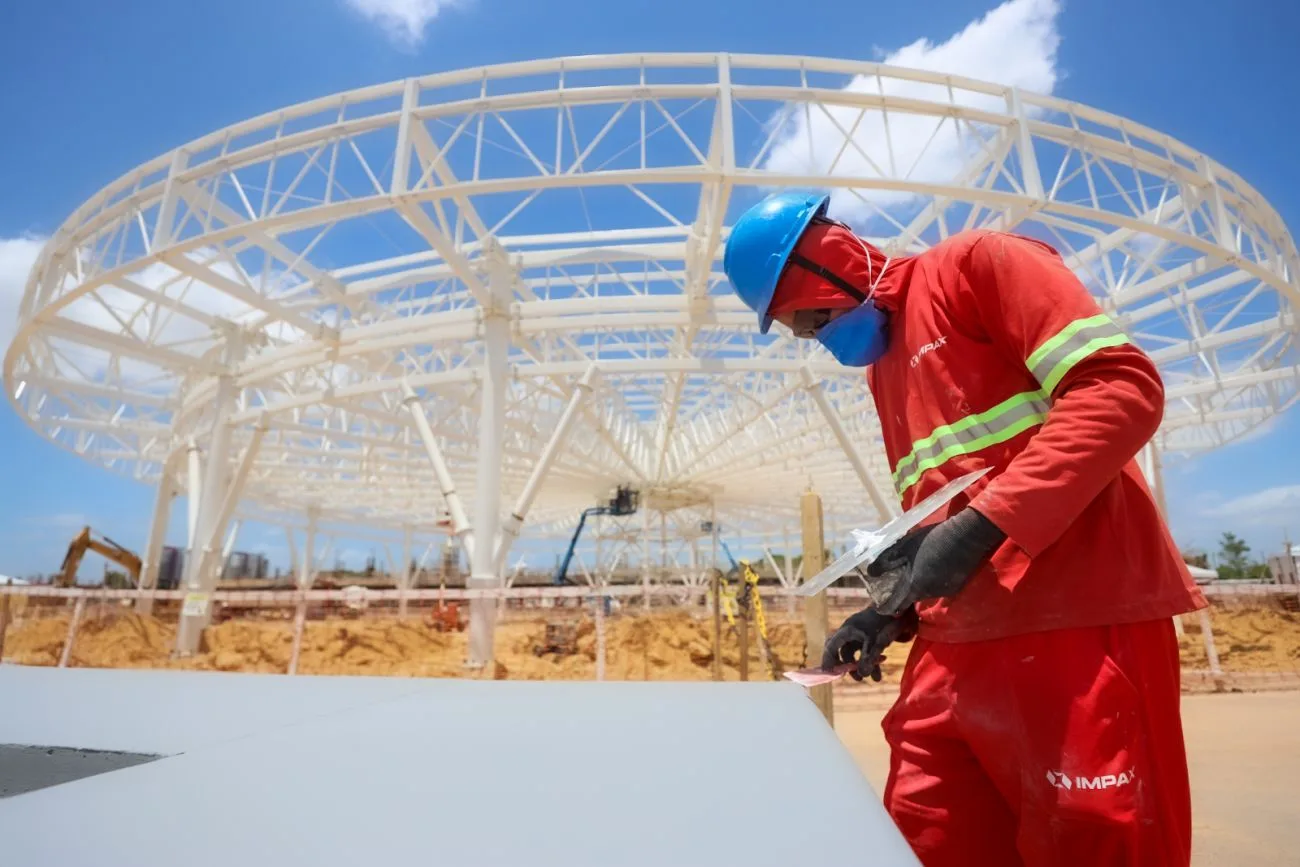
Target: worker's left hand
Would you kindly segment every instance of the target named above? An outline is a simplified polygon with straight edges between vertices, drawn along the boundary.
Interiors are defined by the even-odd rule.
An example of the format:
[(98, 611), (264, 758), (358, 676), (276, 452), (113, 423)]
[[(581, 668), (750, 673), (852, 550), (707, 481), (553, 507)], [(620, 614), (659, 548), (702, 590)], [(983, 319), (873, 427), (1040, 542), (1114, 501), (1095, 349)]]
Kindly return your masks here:
[(952, 596), (957, 593), (1006, 537), (1000, 529), (976, 510), (968, 507), (945, 521), (915, 530), (886, 550), (867, 567), (867, 574), (873, 578), (888, 577), (895, 580), (886, 598), (875, 607), (883, 614), (896, 614), (923, 600)]
[(859, 682), (868, 677), (877, 682), (881, 681), (882, 675), (879, 663), (883, 658), (883, 651), (892, 643), (912, 640), (917, 630), (917, 616), (913, 608), (896, 617), (884, 615), (870, 607), (852, 615), (826, 640), (821, 666), (823, 670), (829, 671), (844, 663), (856, 663), (856, 667), (848, 673)]

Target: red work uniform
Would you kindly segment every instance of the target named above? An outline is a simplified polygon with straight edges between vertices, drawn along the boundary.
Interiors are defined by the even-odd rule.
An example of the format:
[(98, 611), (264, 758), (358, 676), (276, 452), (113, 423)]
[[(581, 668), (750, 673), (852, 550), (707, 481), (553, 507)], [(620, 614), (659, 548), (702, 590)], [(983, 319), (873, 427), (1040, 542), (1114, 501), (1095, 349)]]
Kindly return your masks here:
[(899, 698), (883, 723), (893, 753), (885, 805), (925, 865), (1187, 865), (1190, 858), (1190, 799), (1179, 709), (1179, 661), (1171, 617), (1204, 606), (1133, 457), (1155, 432), (1163, 414), (1163, 387), (1153, 363), (1105, 314), (1053, 249), (1034, 240), (1003, 233), (965, 232), (915, 257), (890, 262), (877, 290), (876, 303), (890, 312), (890, 350), (867, 371), (897, 492), (908, 507), (955, 477), (990, 465), (994, 470), (948, 508), (951, 515), (970, 504), (1001, 529), (1008, 539), (955, 597), (919, 604), (920, 629), (906, 665)]

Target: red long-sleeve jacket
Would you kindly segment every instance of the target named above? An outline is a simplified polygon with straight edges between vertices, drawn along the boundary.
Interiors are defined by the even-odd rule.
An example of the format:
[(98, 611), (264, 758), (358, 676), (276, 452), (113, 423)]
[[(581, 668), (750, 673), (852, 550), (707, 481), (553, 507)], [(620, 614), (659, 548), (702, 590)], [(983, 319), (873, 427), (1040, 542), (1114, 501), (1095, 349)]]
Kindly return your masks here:
[(919, 255), (890, 264), (877, 290), (876, 303), (891, 311), (890, 349), (868, 372), (896, 488), (907, 507), (955, 477), (989, 465), (995, 470), (948, 508), (947, 515), (971, 504), (1009, 537), (957, 596), (920, 605), (921, 635), (937, 641), (971, 641), (1050, 629), (1142, 621), (1194, 610), (1206, 604), (1187, 571), (1134, 458), (1156, 430), (1163, 415), (1163, 385), (1152, 362), (1104, 313), (1053, 249), (1037, 241), (1005, 233), (963, 232)]

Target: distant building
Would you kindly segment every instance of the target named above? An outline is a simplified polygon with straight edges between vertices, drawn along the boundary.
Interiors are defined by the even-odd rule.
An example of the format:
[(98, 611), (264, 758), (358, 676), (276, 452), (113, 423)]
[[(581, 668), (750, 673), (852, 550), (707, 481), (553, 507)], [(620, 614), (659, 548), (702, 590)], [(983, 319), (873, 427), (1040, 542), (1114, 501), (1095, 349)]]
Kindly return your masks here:
[(1300, 558), (1293, 551), (1289, 541), (1285, 547), (1285, 553), (1271, 556), (1267, 558), (1267, 565), (1274, 581), (1280, 584), (1289, 584), (1294, 585), (1300, 583)]
[(157, 582), (158, 589), (166, 590), (178, 588), (181, 583), (184, 564), (184, 552), (178, 548), (171, 546), (164, 546), (160, 561)]
[(232, 580), (243, 579), (262, 580), (266, 579), (269, 571), (269, 564), (267, 558), (261, 554), (245, 552), (232, 552), (227, 559), (221, 576), (223, 580)]

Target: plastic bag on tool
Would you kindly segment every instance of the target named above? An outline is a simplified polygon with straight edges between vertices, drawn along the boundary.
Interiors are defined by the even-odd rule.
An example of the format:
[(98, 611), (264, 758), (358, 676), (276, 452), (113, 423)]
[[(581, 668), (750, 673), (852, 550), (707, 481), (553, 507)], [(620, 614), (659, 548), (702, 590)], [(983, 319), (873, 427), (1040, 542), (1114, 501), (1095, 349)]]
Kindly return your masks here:
[[(949, 502), (993, 468), (985, 468), (964, 475), (946, 484), (905, 512), (875, 531), (852, 530), (853, 546), (846, 552), (810, 580), (805, 582), (795, 590), (795, 595), (807, 597), (816, 594), (844, 575), (873, 561), (892, 545), (941, 507)], [(868, 591), (874, 601), (879, 602), (886, 598), (895, 580), (888, 577), (871, 578), (864, 575)]]

